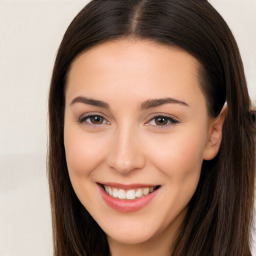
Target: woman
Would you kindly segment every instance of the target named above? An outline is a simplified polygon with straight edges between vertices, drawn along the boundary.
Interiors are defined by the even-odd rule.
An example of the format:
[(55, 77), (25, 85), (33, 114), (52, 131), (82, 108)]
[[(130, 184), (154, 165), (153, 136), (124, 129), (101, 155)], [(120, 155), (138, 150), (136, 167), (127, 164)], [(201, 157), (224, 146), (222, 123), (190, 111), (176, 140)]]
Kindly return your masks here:
[(255, 161), (254, 130), (250, 113), (250, 103), (242, 64), (236, 43), (226, 23), (206, 0), (139, 0), (123, 1), (93, 0), (76, 17), (68, 28), (59, 49), (53, 73), (49, 99), (50, 136), (49, 147), (49, 179), (53, 221), (54, 255), (65, 255), (200, 255), (233, 256), (250, 255), (250, 233), (254, 196)]

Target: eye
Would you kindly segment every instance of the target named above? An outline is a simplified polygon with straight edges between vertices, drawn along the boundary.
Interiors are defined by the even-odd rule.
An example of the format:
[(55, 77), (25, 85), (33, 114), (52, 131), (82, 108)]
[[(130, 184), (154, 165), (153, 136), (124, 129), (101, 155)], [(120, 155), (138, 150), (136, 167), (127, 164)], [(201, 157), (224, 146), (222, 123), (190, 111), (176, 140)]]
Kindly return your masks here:
[(96, 125), (109, 124), (105, 118), (99, 115), (86, 115), (88, 116), (83, 116), (79, 118), (79, 122), (81, 123), (85, 123), (91, 125)]
[(179, 121), (171, 117), (166, 116), (162, 116), (161, 115), (157, 116), (151, 119), (148, 123), (149, 125), (156, 126), (164, 126), (162, 127), (173, 125), (179, 123)]

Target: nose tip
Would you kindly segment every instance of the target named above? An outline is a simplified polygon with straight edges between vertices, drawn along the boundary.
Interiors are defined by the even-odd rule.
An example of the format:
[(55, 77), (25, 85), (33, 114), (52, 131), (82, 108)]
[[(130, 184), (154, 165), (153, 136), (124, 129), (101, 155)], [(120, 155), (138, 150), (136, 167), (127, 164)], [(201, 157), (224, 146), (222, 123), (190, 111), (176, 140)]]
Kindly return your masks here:
[(118, 172), (122, 174), (127, 174), (136, 169), (140, 169), (144, 167), (145, 163), (145, 162), (142, 156), (136, 155), (132, 158), (130, 158), (126, 155), (121, 156), (115, 155), (116, 156), (112, 156), (112, 158), (109, 158), (108, 165), (113, 169)]
[(112, 166), (115, 166), (115, 170), (116, 169), (124, 173), (129, 172), (129, 170), (133, 169), (132, 163), (128, 160), (129, 161), (123, 161), (117, 162)]
[(135, 141), (130, 139), (126, 138), (127, 139), (123, 138), (115, 141), (114, 146), (113, 144), (111, 148), (109, 151), (108, 160), (107, 158), (108, 165), (109, 167), (122, 174), (127, 174), (136, 169), (140, 169), (144, 167), (146, 162), (143, 152), (141, 148), (138, 144), (138, 140)]

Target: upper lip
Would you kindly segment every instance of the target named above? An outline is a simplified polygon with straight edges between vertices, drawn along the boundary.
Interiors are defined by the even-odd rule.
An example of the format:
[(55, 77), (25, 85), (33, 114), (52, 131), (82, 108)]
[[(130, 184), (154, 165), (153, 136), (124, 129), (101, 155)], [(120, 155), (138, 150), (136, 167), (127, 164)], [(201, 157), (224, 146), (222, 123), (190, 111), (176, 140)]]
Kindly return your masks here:
[(160, 185), (148, 184), (141, 184), (137, 183), (131, 184), (125, 184), (110, 182), (106, 182), (102, 183), (97, 183), (100, 185), (113, 187), (119, 189), (124, 189), (124, 190), (140, 188), (151, 187), (161, 186)]

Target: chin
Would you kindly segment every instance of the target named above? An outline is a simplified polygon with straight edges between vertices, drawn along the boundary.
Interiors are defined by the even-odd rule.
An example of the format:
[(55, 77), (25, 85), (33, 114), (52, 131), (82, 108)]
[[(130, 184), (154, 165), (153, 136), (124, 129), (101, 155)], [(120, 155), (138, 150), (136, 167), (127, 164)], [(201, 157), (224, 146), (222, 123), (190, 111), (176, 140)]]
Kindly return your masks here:
[(142, 229), (139, 233), (137, 229), (133, 230), (125, 231), (123, 229), (121, 233), (119, 231), (115, 232), (109, 232), (109, 234), (107, 234), (108, 240), (111, 240), (116, 242), (117, 243), (125, 244), (129, 245), (133, 245), (145, 243), (149, 241), (150, 241), (153, 236), (154, 235), (150, 232), (146, 232), (143, 230)]

